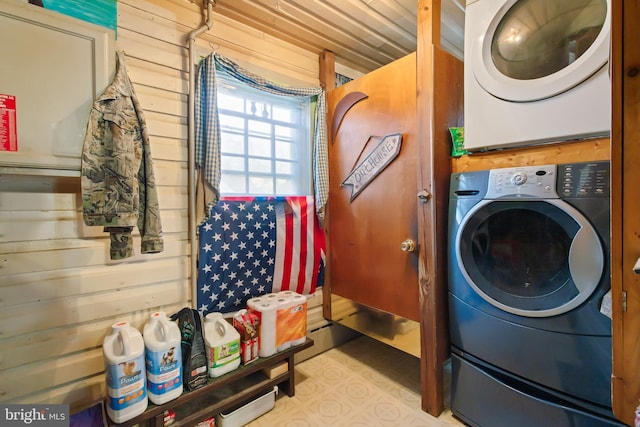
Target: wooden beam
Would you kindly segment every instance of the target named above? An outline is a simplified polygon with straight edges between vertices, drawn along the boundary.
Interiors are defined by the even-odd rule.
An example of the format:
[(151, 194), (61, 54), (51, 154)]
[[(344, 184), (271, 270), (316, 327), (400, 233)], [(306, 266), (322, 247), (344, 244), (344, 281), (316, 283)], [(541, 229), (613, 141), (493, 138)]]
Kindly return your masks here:
[(444, 366), (449, 356), (449, 337), (447, 299), (447, 225), (448, 185), (451, 169), (448, 127), (462, 126), (463, 98), (463, 63), (440, 49), (440, 28), (441, 4), (439, 0), (419, 0), (418, 5), (417, 84), (417, 122), (418, 156), (420, 160), (417, 177), (419, 189), (427, 192), (431, 196), (429, 200), (419, 203), (417, 215), (420, 236), (419, 277), (421, 337), (421, 379), (422, 409), (436, 417), (444, 410)]
[(328, 51), (323, 51), (319, 57), (319, 79), (321, 87), (327, 92), (332, 90), (336, 88), (335, 81), (335, 56), (332, 52)]
[[(327, 93), (335, 89), (335, 55), (329, 51), (323, 51), (319, 57), (319, 79), (321, 86)], [(324, 274), (325, 280), (323, 286), (323, 315), (325, 319), (332, 320), (331, 291), (331, 285), (329, 280), (330, 274), (328, 263), (325, 263), (325, 270)], [(330, 115), (327, 116), (328, 136), (332, 133)], [(329, 247), (329, 236), (326, 228), (324, 228), (325, 238), (327, 247)], [(328, 224), (328, 210), (325, 219), (325, 224)], [(330, 139), (329, 144), (333, 142)]]

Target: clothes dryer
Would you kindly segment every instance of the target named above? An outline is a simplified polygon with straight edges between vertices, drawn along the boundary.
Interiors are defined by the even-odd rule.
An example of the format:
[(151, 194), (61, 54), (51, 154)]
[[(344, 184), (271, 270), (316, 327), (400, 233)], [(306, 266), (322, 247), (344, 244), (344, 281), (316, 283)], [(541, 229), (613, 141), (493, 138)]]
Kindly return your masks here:
[(467, 2), (465, 21), (464, 101), (465, 128), (465, 148), (473, 152), (608, 135), (610, 128), (610, 83), (608, 71), (610, 28), (610, 0), (471, 0)]
[(450, 190), (449, 242), (449, 307), (452, 350), (452, 412), (470, 425), (488, 427), (499, 425), (537, 426), (600, 426), (621, 425), (614, 419), (611, 409), (611, 321), (601, 310), (602, 299), (610, 289), (609, 248), (609, 194), (610, 170), (608, 161), (584, 163), (519, 167), (452, 174)]

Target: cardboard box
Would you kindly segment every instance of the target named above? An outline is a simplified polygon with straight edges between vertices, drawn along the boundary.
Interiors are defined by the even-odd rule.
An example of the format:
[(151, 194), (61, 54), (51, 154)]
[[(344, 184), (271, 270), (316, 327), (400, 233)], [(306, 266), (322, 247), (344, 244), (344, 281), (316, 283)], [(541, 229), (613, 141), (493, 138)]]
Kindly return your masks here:
[(272, 379), (288, 371), (288, 362), (285, 361), (273, 366), (266, 368), (262, 369), (262, 371), (268, 378)]
[(244, 309), (237, 312), (233, 317), (233, 325), (240, 335), (240, 350), (242, 363), (246, 365), (258, 359), (259, 355), (259, 338), (258, 334), (260, 318), (254, 313)]

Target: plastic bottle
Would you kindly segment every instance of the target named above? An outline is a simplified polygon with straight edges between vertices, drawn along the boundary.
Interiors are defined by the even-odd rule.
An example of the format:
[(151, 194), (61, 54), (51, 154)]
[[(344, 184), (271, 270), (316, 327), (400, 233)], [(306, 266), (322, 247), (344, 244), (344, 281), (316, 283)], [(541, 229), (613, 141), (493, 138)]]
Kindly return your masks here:
[(146, 385), (146, 373), (144, 357), (145, 346), (142, 336), (138, 330), (130, 326), (128, 322), (122, 321), (112, 325), (111, 333), (104, 338), (103, 345), (107, 391), (108, 398), (106, 407), (109, 417), (116, 423), (122, 423), (143, 413), (148, 405), (148, 399)]
[(227, 322), (219, 312), (215, 312), (206, 314), (204, 324), (204, 333), (207, 350), (208, 368), (209, 376), (213, 377), (217, 377), (234, 370), (239, 366), (241, 361), (240, 354), (240, 336), (233, 326)]
[(181, 395), (183, 391), (182, 358), (181, 349), (181, 331), (175, 322), (168, 319), (165, 312), (154, 312), (150, 317), (143, 329), (143, 336), (146, 349), (147, 389), (149, 398), (155, 405), (161, 405)]

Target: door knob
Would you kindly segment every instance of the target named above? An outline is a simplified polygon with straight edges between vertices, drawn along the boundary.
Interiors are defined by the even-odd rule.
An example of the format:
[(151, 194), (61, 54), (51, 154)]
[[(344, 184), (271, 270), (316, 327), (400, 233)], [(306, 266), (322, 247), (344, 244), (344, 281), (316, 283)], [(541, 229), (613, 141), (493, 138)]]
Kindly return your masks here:
[(406, 239), (406, 240), (402, 242), (400, 247), (402, 251), (409, 252), (414, 252), (416, 248), (416, 243), (411, 239)]

